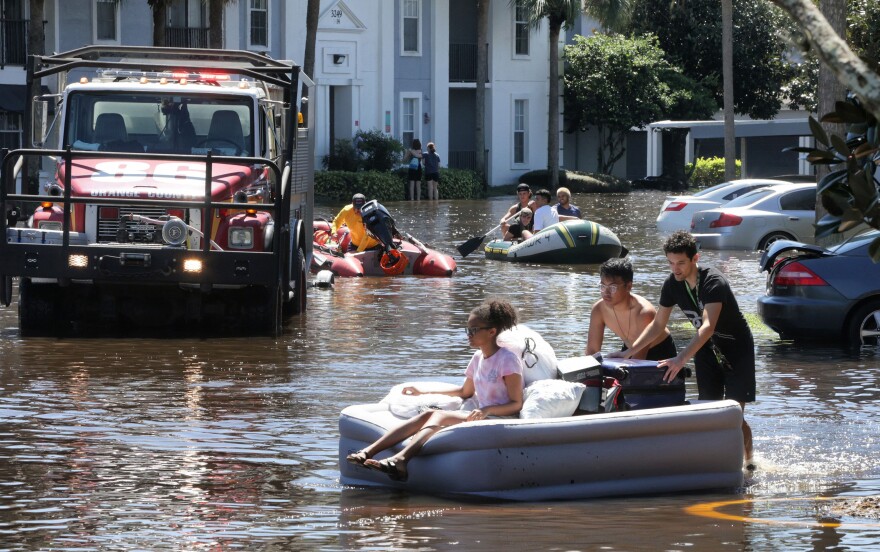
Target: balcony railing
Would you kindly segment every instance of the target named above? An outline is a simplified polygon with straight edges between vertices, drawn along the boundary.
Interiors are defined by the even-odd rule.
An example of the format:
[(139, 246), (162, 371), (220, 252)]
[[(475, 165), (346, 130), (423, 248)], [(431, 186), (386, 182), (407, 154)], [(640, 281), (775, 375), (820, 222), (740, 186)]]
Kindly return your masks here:
[(448, 166), (451, 168), (460, 169), (475, 170), (476, 166), (476, 151), (449, 151), (449, 161)]
[(27, 35), (28, 20), (24, 19), (0, 19), (0, 68), (3, 68), (7, 65), (25, 65), (27, 56)]
[(208, 48), (208, 28), (176, 27), (166, 27), (165, 32), (165, 36), (166, 46), (170, 47), (189, 48)]
[(476, 82), (477, 54), (477, 48), (476, 44), (464, 44), (450, 43), (449, 66), (449, 82)]

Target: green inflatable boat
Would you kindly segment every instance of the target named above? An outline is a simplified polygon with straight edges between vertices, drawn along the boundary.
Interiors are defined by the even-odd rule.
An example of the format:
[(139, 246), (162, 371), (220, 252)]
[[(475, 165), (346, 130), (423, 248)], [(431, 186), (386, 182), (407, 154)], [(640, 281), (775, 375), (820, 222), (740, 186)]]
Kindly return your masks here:
[(517, 262), (568, 264), (599, 264), (611, 258), (622, 257), (627, 254), (627, 249), (621, 245), (619, 238), (611, 231), (600, 224), (586, 220), (567, 220), (550, 226), (541, 230), (525, 241), (515, 242), (500, 240), (490, 241), (485, 248), (485, 255), (487, 259)]

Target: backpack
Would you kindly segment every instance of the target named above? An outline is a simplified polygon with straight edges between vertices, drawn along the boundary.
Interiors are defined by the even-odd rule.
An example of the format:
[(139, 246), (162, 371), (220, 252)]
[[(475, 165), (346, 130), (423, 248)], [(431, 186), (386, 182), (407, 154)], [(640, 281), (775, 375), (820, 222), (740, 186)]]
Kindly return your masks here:
[(596, 378), (588, 379), (582, 381), (586, 386), (578, 407), (579, 410), (589, 413), (614, 412), (628, 410), (621, 384), (616, 378), (604, 376), (600, 376)]

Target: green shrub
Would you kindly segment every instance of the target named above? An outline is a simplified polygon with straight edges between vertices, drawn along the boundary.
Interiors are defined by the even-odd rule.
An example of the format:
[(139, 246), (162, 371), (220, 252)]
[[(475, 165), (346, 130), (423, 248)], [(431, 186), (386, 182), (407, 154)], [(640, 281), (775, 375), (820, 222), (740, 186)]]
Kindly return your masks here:
[[(369, 200), (376, 199), (381, 203), (392, 201), (400, 201), (405, 199), (404, 190), (407, 183), (407, 169), (398, 169), (392, 172), (366, 171), (324, 171), (315, 173), (315, 194), (332, 202), (349, 203), (353, 194), (362, 192)], [(467, 199), (482, 196), (482, 185), (476, 173), (467, 170), (440, 168), (440, 199)], [(423, 188), (422, 197), (427, 197), (424, 178), (422, 184)]]
[(398, 164), (405, 149), (401, 142), (377, 129), (368, 131), (358, 130), (354, 139), (358, 150), (362, 155), (362, 169), (368, 171), (389, 171)]
[[(583, 173), (561, 169), (559, 173), (559, 186), (569, 188), (572, 193), (627, 193), (631, 190), (628, 180), (606, 174), (590, 173)], [(528, 184), (535, 191), (541, 188), (550, 188), (550, 170), (542, 169), (527, 172), (520, 176), (519, 182)], [(552, 194), (556, 190), (550, 190)]]
[(353, 172), (359, 170), (360, 160), (360, 156), (358, 151), (350, 139), (337, 139), (334, 144), (331, 153), (323, 157), (322, 164), (325, 170), (334, 171), (342, 171)]
[(361, 170), (372, 171), (391, 171), (400, 161), (405, 148), (398, 140), (376, 129), (369, 131), (358, 130), (353, 139), (339, 139), (334, 142), (333, 149), (331, 153), (323, 157), (322, 164), (325, 170), (353, 172)]
[[(696, 161), (696, 168), (690, 163), (685, 166), (685, 172), (689, 173), (693, 170), (689, 180), (689, 186), (699, 188), (709, 187), (725, 181), (725, 162), (724, 158), (718, 157), (710, 158), (698, 158)], [(741, 160), (736, 160), (735, 178), (740, 178), (741, 174)]]

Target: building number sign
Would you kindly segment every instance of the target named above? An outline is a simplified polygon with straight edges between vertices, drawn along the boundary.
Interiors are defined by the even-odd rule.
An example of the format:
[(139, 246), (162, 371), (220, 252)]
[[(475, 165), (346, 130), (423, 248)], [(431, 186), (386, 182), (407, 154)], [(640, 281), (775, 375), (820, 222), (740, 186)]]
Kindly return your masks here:
[(336, 20), (336, 24), (340, 24), (343, 16), (343, 12), (342, 9), (337, 8), (333, 8), (330, 12), (330, 17)]

